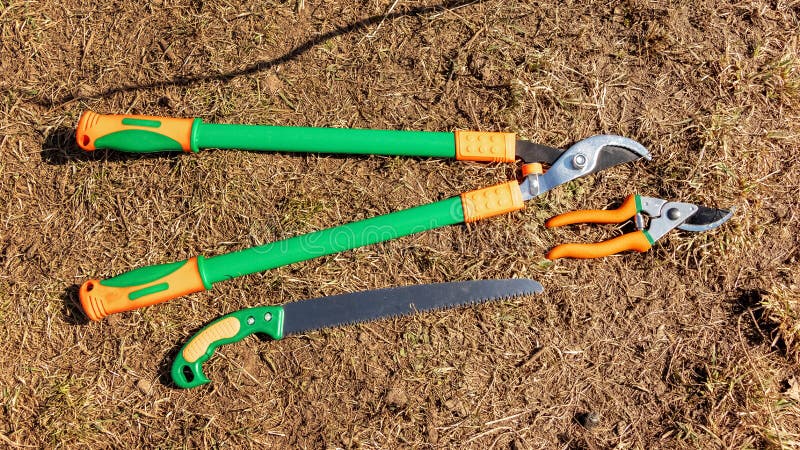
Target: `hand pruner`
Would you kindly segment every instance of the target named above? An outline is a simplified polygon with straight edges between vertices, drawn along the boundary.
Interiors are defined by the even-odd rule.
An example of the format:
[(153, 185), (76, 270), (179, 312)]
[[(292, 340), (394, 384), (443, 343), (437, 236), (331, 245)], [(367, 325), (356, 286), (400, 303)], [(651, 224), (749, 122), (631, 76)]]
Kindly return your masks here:
[[(440, 201), (251, 248), (207, 258), (200, 256), (177, 262), (141, 268), (104, 280), (88, 280), (79, 289), (81, 305), (89, 318), (98, 320), (110, 314), (140, 308), (192, 293), (210, 289), (214, 283), (245, 275), (449, 225), (471, 222), (524, 208), (524, 202), (572, 180), (616, 165), (651, 157), (641, 144), (623, 137), (610, 135), (595, 136), (579, 141), (566, 151), (517, 139), (514, 133), (459, 131), (453, 133), (437, 132), (204, 124), (198, 119), (177, 119), (149, 116), (100, 115), (86, 111), (80, 119), (76, 136), (79, 146), (88, 150), (103, 148), (139, 152), (166, 151), (170, 150), (192, 152), (204, 147), (276, 151), (300, 151), (330, 153), (347, 153), (455, 158), (460, 160), (513, 162), (518, 158), (524, 162), (521, 181), (514, 180)], [(550, 166), (547, 171), (541, 170), (541, 163)]]
[(604, 257), (628, 250), (643, 252), (651, 248), (656, 241), (675, 228), (693, 232), (707, 231), (719, 227), (733, 215), (733, 210), (724, 210), (681, 202), (669, 202), (662, 199), (637, 195), (629, 195), (621, 206), (614, 210), (582, 210), (570, 212), (553, 217), (545, 223), (548, 228), (581, 223), (597, 223), (608, 224), (621, 223), (633, 218), (637, 230), (600, 243), (580, 244), (576, 243), (562, 244), (555, 247), (546, 255), (551, 260), (562, 258), (578, 258), (583, 259)]

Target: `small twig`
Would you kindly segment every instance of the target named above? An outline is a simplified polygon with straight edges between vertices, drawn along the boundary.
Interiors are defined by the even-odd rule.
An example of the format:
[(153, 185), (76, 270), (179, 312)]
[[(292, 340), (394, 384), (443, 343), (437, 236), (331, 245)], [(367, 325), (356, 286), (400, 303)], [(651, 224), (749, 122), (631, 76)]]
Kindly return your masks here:
[(0, 433), (0, 440), (13, 447), (18, 448), (36, 448), (36, 446), (30, 445), (21, 444), (14, 441), (9, 438), (4, 434)]
[(506, 426), (502, 427), (499, 427), (488, 430), (485, 431), (477, 434), (466, 440), (465, 443), (469, 443), (480, 438), (498, 431), (506, 431), (513, 430), (513, 428)]
[(497, 419), (487, 422), (484, 423), (484, 426), (490, 426), (503, 421), (510, 420), (529, 413), (531, 411), (524, 411), (519, 413), (508, 416), (498, 419)]
[[(372, 32), (368, 33), (361, 38), (358, 42), (360, 44), (365, 38), (372, 39), (376, 37), (378, 31), (396, 6), (399, 0), (395, 0), (384, 15), (383, 17), (376, 27)], [(298, 1), (304, 1), (300, 0)]]
[(528, 357), (522, 362), (517, 364), (517, 368), (524, 368), (528, 366), (533, 362), (537, 360), (541, 356), (543, 351), (545, 347), (541, 346), (534, 349)]

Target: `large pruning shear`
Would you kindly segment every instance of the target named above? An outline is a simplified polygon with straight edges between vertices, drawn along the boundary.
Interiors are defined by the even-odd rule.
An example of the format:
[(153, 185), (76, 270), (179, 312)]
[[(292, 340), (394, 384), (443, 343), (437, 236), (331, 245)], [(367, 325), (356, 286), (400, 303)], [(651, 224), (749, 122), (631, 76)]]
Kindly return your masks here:
[[(132, 152), (176, 151), (195, 152), (204, 147), (276, 151), (294, 151), (435, 157), (474, 161), (514, 162), (522, 159), (522, 178), (436, 202), (251, 248), (207, 258), (199, 256), (183, 261), (140, 268), (105, 280), (90, 279), (80, 287), (79, 296), (83, 309), (91, 320), (99, 320), (110, 314), (144, 307), (192, 293), (210, 289), (214, 283), (249, 274), (453, 224), (466, 223), (522, 209), (526, 201), (577, 178), (595, 173), (610, 167), (644, 158), (651, 159), (648, 151), (640, 144), (630, 139), (612, 135), (595, 136), (579, 141), (566, 151), (517, 139), (514, 133), (465, 131), (439, 132), (206, 124), (199, 119), (178, 119), (150, 116), (102, 115), (87, 111), (81, 116), (76, 134), (78, 145), (87, 150), (110, 149)], [(550, 167), (547, 171), (542, 170), (542, 163)]]
[(631, 194), (616, 210), (583, 210), (573, 211), (553, 217), (546, 222), (546, 226), (550, 228), (573, 224), (586, 223), (614, 224), (621, 223), (633, 218), (637, 230), (603, 242), (586, 244), (578, 243), (561, 244), (551, 249), (547, 255), (547, 259), (573, 258), (586, 259), (603, 257), (629, 250), (644, 252), (650, 249), (655, 242), (674, 229), (695, 232), (709, 231), (720, 226), (733, 216), (733, 211), (707, 207), (686, 202), (671, 202), (663, 199)]

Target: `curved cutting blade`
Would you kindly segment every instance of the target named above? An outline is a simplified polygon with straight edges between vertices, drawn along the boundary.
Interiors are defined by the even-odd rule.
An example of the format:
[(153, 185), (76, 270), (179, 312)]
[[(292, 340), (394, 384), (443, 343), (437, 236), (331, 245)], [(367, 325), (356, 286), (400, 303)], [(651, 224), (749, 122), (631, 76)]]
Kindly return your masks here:
[(611, 167), (622, 164), (635, 161), (641, 158), (651, 159), (649, 152), (641, 145), (637, 141), (629, 140), (631, 144), (627, 146), (613, 145), (606, 145), (602, 147), (598, 156), (597, 163), (589, 175)]
[(283, 305), (284, 311), (283, 336), (319, 329), (411, 314), (418, 312), (435, 310), (488, 301), (534, 294), (544, 292), (540, 283), (527, 279), (508, 279), (506, 280), (482, 280), (405, 286), (324, 297), (300, 301)]
[[(643, 157), (647, 159), (651, 159), (649, 152), (637, 142), (626, 138), (614, 137), (620, 139), (612, 145), (608, 139), (603, 142), (605, 136), (597, 136), (589, 139), (599, 138), (592, 142), (600, 145), (597, 150), (599, 154), (598, 164), (595, 168), (595, 172), (600, 170), (636, 160)], [(567, 151), (525, 140), (517, 140), (515, 153), (523, 162), (528, 163), (537, 162), (552, 165)]]
[(731, 218), (736, 208), (727, 210), (698, 206), (698, 210), (692, 215), (682, 224), (677, 227), (679, 229), (692, 232), (701, 232), (710, 230), (718, 227)]
[(650, 160), (651, 156), (645, 147), (631, 139), (615, 135), (597, 135), (578, 141), (567, 150), (561, 153), (548, 170), (543, 175), (535, 174), (529, 175), (520, 186), (524, 200), (528, 200), (563, 184), (583, 176), (590, 175), (610, 167), (644, 158)]
[(564, 150), (540, 144), (525, 140), (516, 140), (515, 153), (524, 163), (532, 163), (536, 162), (551, 165), (564, 153)]

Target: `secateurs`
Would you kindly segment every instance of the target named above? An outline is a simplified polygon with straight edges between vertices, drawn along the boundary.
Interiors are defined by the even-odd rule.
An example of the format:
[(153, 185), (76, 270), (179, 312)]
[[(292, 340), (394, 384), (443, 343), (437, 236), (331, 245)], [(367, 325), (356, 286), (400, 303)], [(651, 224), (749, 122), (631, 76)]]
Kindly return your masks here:
[[(207, 258), (199, 256), (184, 261), (141, 268), (104, 280), (88, 280), (80, 287), (79, 294), (82, 306), (89, 318), (99, 320), (109, 314), (140, 308), (192, 293), (210, 289), (214, 283), (241, 276), (453, 224), (466, 223), (522, 209), (524, 202), (572, 180), (616, 165), (651, 157), (641, 144), (623, 137), (610, 135), (595, 136), (579, 141), (565, 151), (516, 139), (514, 133), (459, 131), (453, 133), (441, 132), (403, 131), (204, 124), (198, 119), (176, 119), (148, 116), (101, 115), (86, 111), (80, 119), (76, 136), (79, 145), (88, 150), (103, 148), (140, 152), (171, 150), (193, 152), (205, 147), (261, 150), (420, 156), (454, 158), (461, 160), (511, 162), (518, 158), (524, 162), (522, 181), (511, 181), (429, 204), (230, 253)], [(536, 163), (544, 163), (550, 167), (546, 172)]]
[(548, 228), (581, 223), (599, 223), (606, 224), (621, 223), (633, 218), (637, 230), (600, 243), (580, 244), (576, 243), (562, 244), (555, 247), (546, 255), (551, 260), (562, 258), (579, 258), (583, 259), (604, 257), (628, 250), (643, 252), (651, 248), (656, 241), (675, 228), (687, 231), (696, 232), (708, 231), (721, 225), (733, 215), (733, 210), (724, 210), (680, 202), (669, 202), (662, 199), (630, 194), (618, 209), (610, 210), (584, 210), (574, 211), (553, 217), (545, 223)]

